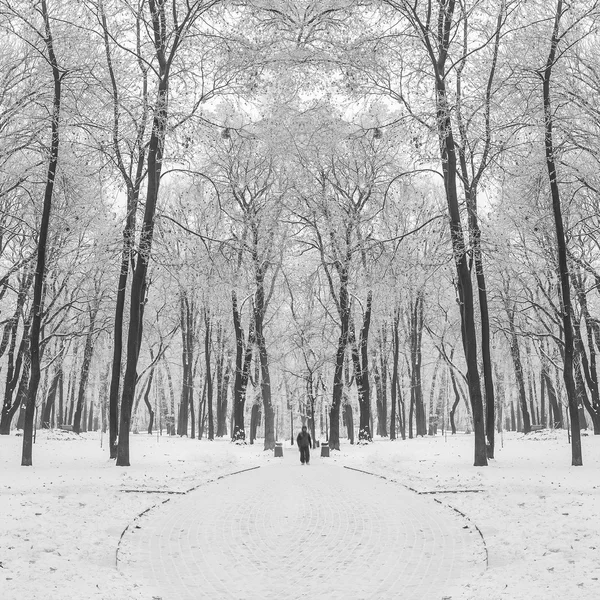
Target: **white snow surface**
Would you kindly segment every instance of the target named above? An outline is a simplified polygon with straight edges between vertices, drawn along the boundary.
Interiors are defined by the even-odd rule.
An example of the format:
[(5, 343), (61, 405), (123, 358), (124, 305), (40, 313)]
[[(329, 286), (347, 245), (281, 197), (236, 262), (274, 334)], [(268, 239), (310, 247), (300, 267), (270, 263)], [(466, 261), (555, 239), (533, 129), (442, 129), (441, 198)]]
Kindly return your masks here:
[[(0, 435), (0, 600), (105, 600), (149, 599), (142, 591), (142, 582), (132, 582), (120, 574), (116, 566), (116, 553), (121, 533), (143, 511), (164, 501), (171, 492), (183, 492), (231, 472), (276, 461), (271, 452), (263, 452), (261, 439), (255, 446), (240, 446), (221, 439), (213, 442), (163, 436), (131, 435), (131, 468), (118, 468), (108, 457), (105, 435), (102, 449), (100, 434), (37, 431), (32, 467), (20, 467), (22, 437)], [(332, 452), (331, 462), (383, 476), (420, 493), (434, 492), (433, 497), (462, 513), (478, 527), (485, 539), (490, 565), (483, 576), (452, 596), (452, 600), (555, 600), (597, 600), (600, 596), (600, 436), (583, 436), (584, 467), (570, 467), (570, 449), (565, 431), (542, 431), (527, 435), (507, 434), (497, 440), (496, 459), (487, 467), (473, 468), (473, 436), (461, 434), (392, 442), (380, 439), (369, 445), (351, 446), (343, 439), (341, 452)], [(287, 440), (284, 450), (292, 451)]]

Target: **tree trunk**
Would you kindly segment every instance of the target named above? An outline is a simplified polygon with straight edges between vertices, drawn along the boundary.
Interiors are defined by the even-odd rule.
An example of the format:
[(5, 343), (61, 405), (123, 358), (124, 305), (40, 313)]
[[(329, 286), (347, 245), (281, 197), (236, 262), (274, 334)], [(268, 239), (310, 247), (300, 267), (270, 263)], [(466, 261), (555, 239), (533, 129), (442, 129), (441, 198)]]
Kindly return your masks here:
[(442, 358), (441, 354), (438, 354), (435, 365), (431, 383), (429, 399), (429, 418), (428, 435), (432, 436), (437, 434), (437, 419), (438, 413), (437, 406), (435, 406), (435, 394), (441, 360)]
[(89, 328), (86, 338), (82, 366), (80, 376), (77, 403), (73, 423), (73, 431), (78, 434), (81, 432), (81, 425), (82, 409), (84, 404), (90, 365), (94, 349), (95, 321), (98, 309), (98, 305), (89, 308), (90, 321)]
[(545, 148), (546, 164), (548, 172), (557, 242), (559, 276), (561, 289), (564, 344), (564, 366), (563, 373), (565, 386), (567, 394), (571, 433), (571, 444), (572, 466), (579, 466), (583, 464), (577, 400), (573, 370), (574, 339), (571, 318), (572, 311), (567, 256), (567, 247), (564, 228), (553, 141), (553, 113), (551, 103), (551, 82), (552, 70), (557, 58), (556, 54), (560, 38), (559, 33), (560, 23), (563, 12), (563, 0), (557, 0), (557, 5), (547, 62), (542, 75), (543, 89)]
[(255, 280), (256, 284), (254, 310), (255, 333), (260, 369), (260, 383), (264, 414), (264, 450), (272, 450), (275, 446), (275, 424), (274, 420), (275, 414), (272, 399), (271, 384), (268, 355), (264, 333), (265, 302), (264, 281), (264, 273), (261, 268), (257, 268), (255, 274)]
[(223, 437), (225, 431), (226, 423), (223, 417), (222, 395), (223, 389), (224, 367), (224, 357), (223, 334), (221, 325), (217, 322), (216, 349), (216, 366), (215, 370), (216, 384), (216, 421), (217, 425), (216, 430), (216, 437)]
[[(232, 411), (233, 413), (233, 428), (232, 441), (245, 441), (245, 404), (253, 351), (253, 347), (255, 342), (254, 327), (254, 322), (252, 317), (249, 322), (248, 340), (244, 349), (244, 337), (241, 322), (241, 315), (238, 308), (237, 297), (235, 291), (232, 291), (232, 304), (234, 328), (236, 343), (236, 355), (234, 383), (234, 394)], [(250, 443), (253, 443), (254, 439), (251, 434), (251, 439)], [(251, 419), (254, 418), (254, 406), (253, 411)], [(251, 433), (252, 431), (252, 421), (251, 423)]]
[[(166, 137), (168, 117), (168, 101), (170, 68), (181, 40), (182, 30), (178, 25), (175, 35), (169, 40), (166, 28), (166, 4), (150, 0), (148, 4), (152, 19), (154, 51), (157, 59), (159, 79), (153, 117), (152, 132), (148, 146), (147, 171), (147, 188), (144, 215), (140, 235), (137, 261), (133, 271), (130, 298), (130, 313), (127, 343), (127, 356), (122, 395), (117, 460), (117, 466), (129, 466), (129, 433), (132, 407), (137, 377), (137, 366), (139, 355), (146, 289), (146, 278), (151, 254), (156, 212), (161, 176), (164, 146)], [(171, 48), (167, 54), (167, 46), (170, 42)]]
[(477, 358), (477, 339), (471, 274), (468, 264), (457, 190), (457, 167), (456, 148), (451, 117), (452, 113), (446, 89), (446, 64), (450, 44), (455, 5), (455, 0), (449, 0), (445, 3), (440, 5), (437, 31), (438, 55), (434, 55), (432, 50), (430, 56), (435, 72), (435, 83), (437, 122), (442, 166), (448, 211), (452, 246), (457, 275), (457, 285), (461, 319), (461, 328), (467, 371), (467, 380), (472, 411), (475, 437), (474, 458), (474, 466), (487, 466), (486, 434), (485, 429), (482, 397)]
[(527, 402), (522, 363), (514, 322), (514, 307), (508, 307), (508, 300), (506, 300), (506, 309), (508, 317), (510, 333), (510, 350), (515, 372), (519, 402), (523, 419), (523, 430), (527, 435), (531, 430), (531, 422)]
[(425, 436), (427, 432), (426, 429), (426, 419), (423, 398), (421, 366), (422, 368), (422, 336), (424, 325), (424, 300), (423, 291), (419, 290), (414, 302), (412, 303), (409, 317), (410, 337), (411, 353), (410, 351), (411, 367), (411, 407), (409, 437), (412, 437), (412, 421), (414, 416), (416, 424), (416, 435)]
[(329, 425), (328, 441), (330, 449), (340, 450), (339, 426), (340, 416), (340, 408), (343, 395), (343, 387), (344, 365), (346, 349), (348, 342), (350, 311), (348, 289), (348, 270), (340, 267), (339, 274), (340, 279), (339, 300), (340, 334), (338, 340), (333, 377), (333, 385), (332, 400), (329, 412)]
[[(386, 354), (387, 350), (387, 323), (385, 323), (381, 329), (379, 348), (379, 357), (381, 377), (380, 398), (380, 402), (378, 407), (378, 418), (380, 433), (382, 437), (388, 437), (387, 418), (387, 411), (388, 405), (387, 394), (388, 372), (388, 359)], [(379, 408), (380, 406), (381, 412), (379, 412)]]
[(392, 375), (390, 388), (391, 396), (390, 439), (391, 440), (396, 440), (396, 403), (397, 395), (398, 373), (399, 349), (399, 326), (400, 312), (397, 307), (394, 312), (394, 317), (392, 326), (393, 330), (392, 345), (393, 360), (392, 371)]
[(449, 367), (451, 381), (455, 399), (451, 408), (449, 412), (449, 416), (451, 428), (451, 432), (453, 435), (456, 434), (456, 430), (455, 417), (456, 411), (460, 402), (460, 395), (454, 371), (452, 367)]
[[(109, 450), (111, 459), (116, 459), (119, 421), (119, 400), (123, 347), (123, 325), (129, 264), (133, 259), (136, 217), (141, 182), (144, 176), (145, 146), (142, 142), (145, 130), (148, 104), (145, 96), (143, 102), (142, 117), (138, 120), (139, 126), (136, 137), (138, 153), (135, 162), (134, 177), (124, 163), (120, 148), (120, 112), (118, 87), (110, 47), (111, 39), (103, 4), (99, 5), (106, 59), (112, 88), (113, 106), (113, 144), (117, 165), (127, 189), (127, 212), (122, 237), (121, 259), (115, 306), (113, 337), (113, 350), (111, 368), (109, 398)], [(147, 74), (142, 71), (142, 89), (147, 86)]]
[(154, 366), (152, 366), (149, 375), (144, 395), (144, 401), (148, 410), (149, 416), (149, 420), (147, 432), (148, 434), (152, 434), (153, 430), (155, 414), (150, 401), (149, 398), (154, 376)]
[(16, 343), (18, 321), (12, 323), (11, 339), (8, 352), (7, 365), (7, 373), (2, 413), (0, 420), (0, 435), (9, 435), (12, 421), (20, 405), (22, 398), (17, 394), (13, 402), (13, 396), (19, 382), (19, 376), (23, 379), (29, 376), (26, 372), (26, 367), (29, 363), (29, 331), (32, 315), (31, 312), (24, 325), (24, 329), (15, 360), (14, 355)]
[(591, 396), (591, 401), (588, 397), (582, 380), (581, 384), (582, 390), (579, 394), (582, 402), (591, 418), (595, 435), (600, 435), (600, 396), (597, 373), (596, 348), (594, 340), (594, 331), (598, 333), (599, 325), (590, 315), (583, 283), (577, 274), (572, 274), (572, 278), (580, 306), (582, 315), (585, 322), (587, 334), (587, 349), (589, 353), (589, 361), (581, 332), (581, 323), (577, 323), (574, 329), (575, 338), (574, 343), (576, 352), (578, 356), (578, 363), (583, 371)]
[(213, 398), (213, 384), (211, 368), (211, 356), (212, 334), (212, 329), (211, 320), (207, 310), (205, 310), (205, 375), (207, 388), (208, 426), (208, 438), (210, 441), (214, 441)]
[(344, 406), (345, 419), (348, 437), (351, 445), (355, 444), (354, 443), (354, 428), (353, 411), (352, 406), (349, 400), (350, 399), (346, 399)]
[(540, 371), (540, 397), (541, 419), (540, 423), (544, 427), (548, 427), (548, 421), (546, 415), (546, 411), (545, 388), (545, 381), (542, 373)]
[(54, 373), (46, 399), (44, 410), (42, 416), (42, 429), (51, 429), (51, 414), (54, 407), (62, 370), (62, 364), (59, 362)]
[(398, 412), (399, 416), (400, 424), (400, 431), (402, 440), (406, 440), (406, 425), (405, 402), (403, 396), (399, 379), (397, 383)]
[(174, 436), (178, 433), (175, 425), (176, 419), (176, 413), (175, 396), (171, 373), (168, 361), (163, 357), (163, 362), (167, 379), (167, 385), (169, 393), (169, 409), (168, 422), (170, 427), (170, 431), (168, 431), (168, 435)]
[(383, 391), (382, 388), (382, 379), (379, 368), (377, 356), (373, 358), (372, 372), (375, 385), (374, 387), (375, 393), (375, 402), (377, 413), (377, 426), (376, 431), (377, 435), (381, 436), (382, 428), (383, 407), (382, 400)]
[(360, 412), (359, 423), (359, 443), (367, 443), (372, 441), (372, 437), (370, 421), (370, 388), (368, 368), (368, 339), (370, 326), (372, 303), (372, 293), (370, 290), (367, 295), (366, 306), (358, 342), (356, 340), (353, 323), (350, 323), (349, 339), (351, 348), (351, 352), (354, 368), (354, 376), (357, 387), (359, 408)]
[(60, 120), (62, 76), (54, 50), (54, 46), (46, 0), (41, 0), (40, 4), (44, 25), (43, 37), (48, 55), (47, 59), (52, 71), (54, 88), (51, 133), (51, 142), (41, 221), (38, 238), (37, 253), (37, 260), (34, 283), (32, 311), (33, 316), (30, 334), (29, 350), (31, 367), (26, 406), (21, 466), (32, 466), (32, 456), (33, 429), (37, 391), (40, 379), (40, 334), (42, 318), (43, 304), (42, 292), (46, 268), (46, 250), (54, 186), (58, 164), (59, 142), (59, 124)]
[(255, 400), (252, 406), (251, 412), (250, 435), (250, 444), (253, 444), (257, 434), (257, 430), (260, 425), (261, 418), (260, 401), (260, 397)]

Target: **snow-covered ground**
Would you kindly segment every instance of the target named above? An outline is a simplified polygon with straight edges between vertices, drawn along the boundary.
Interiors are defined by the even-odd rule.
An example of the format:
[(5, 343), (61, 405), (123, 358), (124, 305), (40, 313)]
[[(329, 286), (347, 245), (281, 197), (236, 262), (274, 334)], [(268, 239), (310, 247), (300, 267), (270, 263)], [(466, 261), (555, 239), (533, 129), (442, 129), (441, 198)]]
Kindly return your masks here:
[(51, 432), (38, 431), (33, 453), (33, 467), (20, 467), (22, 437), (0, 435), (0, 600), (122, 600), (145, 598), (133, 585), (120, 575), (116, 568), (116, 548), (124, 528), (142, 511), (169, 498), (168, 492), (183, 492), (221, 474), (229, 473), (245, 467), (244, 453), (237, 451), (237, 447), (225, 441), (210, 442), (161, 436), (131, 435), (131, 468), (118, 468), (108, 457), (106, 446), (102, 450), (99, 434), (76, 434), (61, 431)]
[[(277, 460), (257, 446), (240, 447), (223, 440), (213, 442), (142, 435), (132, 435), (132, 468), (116, 468), (100, 445), (99, 433), (79, 436), (65, 432), (38, 432), (33, 467), (20, 467), (21, 437), (0, 435), (0, 596), (1, 600), (141, 599), (145, 597), (135, 584), (121, 576), (115, 566), (116, 549), (123, 530), (141, 512), (172, 497), (168, 492), (183, 492), (224, 474)], [(565, 432), (540, 432), (528, 435), (504, 434), (503, 445), (498, 438), (497, 459), (487, 468), (472, 468), (472, 436), (462, 435), (391, 442), (382, 439), (369, 446), (343, 446), (341, 453), (333, 453), (332, 462), (388, 477), (419, 492), (435, 492), (434, 498), (461, 511), (479, 527), (487, 544), (490, 569), (461, 594), (460, 599), (597, 600), (600, 596), (600, 436), (583, 437), (584, 467), (570, 467), (570, 451)]]
[(422, 493), (433, 492), (436, 499), (462, 512), (476, 524), (482, 533), (488, 550), (489, 566), (486, 574), (452, 599), (487, 600), (598, 600), (600, 596), (600, 436), (583, 436), (583, 467), (570, 467), (571, 457), (566, 431), (540, 431), (528, 435), (509, 433), (497, 439), (496, 459), (487, 467), (473, 468), (473, 438), (466, 434), (395, 442), (381, 441), (366, 447), (345, 447), (333, 460), (385, 476)]

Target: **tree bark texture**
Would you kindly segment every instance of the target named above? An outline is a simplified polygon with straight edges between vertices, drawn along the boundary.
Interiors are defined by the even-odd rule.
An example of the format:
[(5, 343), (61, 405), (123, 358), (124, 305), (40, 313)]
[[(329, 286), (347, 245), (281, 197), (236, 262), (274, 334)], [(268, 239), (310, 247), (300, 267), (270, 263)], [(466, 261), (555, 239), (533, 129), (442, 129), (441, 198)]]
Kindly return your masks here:
[(353, 322), (351, 323), (349, 332), (351, 352), (354, 369), (354, 377), (357, 386), (358, 400), (360, 413), (359, 418), (359, 433), (358, 437), (359, 443), (367, 443), (372, 441), (372, 434), (370, 420), (370, 387), (368, 367), (368, 341), (370, 326), (372, 306), (372, 292), (368, 291), (366, 305), (363, 317), (363, 321), (358, 341), (356, 339)]
[[(239, 311), (236, 293), (232, 290), (232, 305), (234, 329), (236, 341), (236, 350), (234, 384), (233, 410), (233, 426), (232, 441), (245, 441), (246, 436), (245, 429), (245, 404), (249, 377), (255, 340), (253, 317), (249, 321), (249, 327), (247, 343), (244, 345), (244, 338), (241, 320), (241, 315)], [(251, 437), (251, 444), (255, 440)]]
[(329, 412), (329, 428), (328, 440), (330, 448), (340, 450), (340, 431), (339, 427), (340, 417), (340, 408), (343, 396), (344, 376), (344, 365), (346, 350), (348, 344), (350, 312), (348, 289), (348, 272), (346, 268), (340, 267), (339, 272), (340, 284), (338, 300), (339, 304), (340, 332), (338, 340), (334, 367), (332, 401)]

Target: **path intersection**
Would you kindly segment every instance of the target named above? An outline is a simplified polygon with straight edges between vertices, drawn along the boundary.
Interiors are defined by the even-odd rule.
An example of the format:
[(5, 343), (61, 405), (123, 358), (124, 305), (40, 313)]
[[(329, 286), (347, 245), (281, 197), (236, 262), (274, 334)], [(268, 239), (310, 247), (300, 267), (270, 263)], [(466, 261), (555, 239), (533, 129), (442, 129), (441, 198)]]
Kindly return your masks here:
[(485, 551), (481, 537), (472, 524), (450, 509), (391, 482), (333, 464), (313, 453), (310, 466), (300, 465), (297, 452), (287, 448), (284, 458), (266, 466), (220, 479), (182, 496), (172, 496), (170, 501), (148, 512), (126, 531), (120, 543), (118, 567), (123, 574), (142, 585), (154, 599), (269, 600), (289, 599), (364, 600), (370, 599), (441, 600), (448, 598), (481, 574), (485, 567)]

